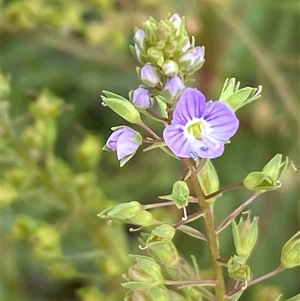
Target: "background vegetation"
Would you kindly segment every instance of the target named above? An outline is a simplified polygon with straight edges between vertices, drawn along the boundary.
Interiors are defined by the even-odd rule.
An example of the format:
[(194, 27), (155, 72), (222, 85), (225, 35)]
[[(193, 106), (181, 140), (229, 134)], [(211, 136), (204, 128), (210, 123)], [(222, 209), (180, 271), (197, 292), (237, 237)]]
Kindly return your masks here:
[[(2, 62), (1, 97), (2, 141), (1, 145), (2, 217), (2, 276), (0, 289), (3, 300), (12, 301), (122, 300), (126, 291), (120, 287), (121, 275), (131, 266), (127, 253), (138, 253), (136, 234), (129, 234), (127, 226), (115, 223), (109, 226), (95, 215), (113, 204), (134, 200), (146, 203), (155, 202), (158, 195), (168, 194), (174, 181), (180, 176), (181, 166), (158, 150), (144, 154), (140, 151), (129, 164), (121, 169), (114, 153), (102, 153), (101, 148), (110, 133), (110, 127), (125, 123), (120, 118), (101, 105), (100, 96), (102, 90), (109, 90), (127, 97), (129, 91), (135, 89), (139, 83), (135, 70), (136, 63), (129, 50), (135, 28), (151, 16), (160, 20), (175, 12), (186, 17), (187, 29), (196, 39), (196, 45), (204, 45), (206, 49), (206, 63), (198, 73), (197, 86), (209, 99), (217, 99), (226, 77), (236, 77), (243, 86), (264, 86), (262, 99), (238, 112), (241, 127), (222, 157), (214, 161), (219, 174), (221, 186), (241, 181), (250, 171), (259, 170), (278, 152), (289, 156), (299, 168), (299, 5), (296, 0), (213, 0), (160, 1), (156, 0), (48, 0), (7, 0), (2, 3)], [(262, 195), (251, 207), (252, 214), (260, 216), (260, 240), (250, 262), (254, 274), (258, 276), (278, 267), (282, 245), (299, 229), (299, 173), (291, 169), (285, 174), (280, 191)], [(299, 269), (288, 270), (248, 290), (243, 300), (273, 300), (282, 292), (285, 300), (299, 292)], [(196, 256), (204, 274), (209, 266), (205, 245), (178, 234), (175, 239), (182, 254), (188, 259), (192, 253)], [(216, 219), (220, 220), (247, 198), (250, 193), (242, 189), (226, 194), (217, 205)], [(222, 255), (227, 258), (234, 252), (230, 229), (221, 236)], [(174, 221), (181, 217), (181, 212), (175, 209), (156, 212), (156, 216)]]

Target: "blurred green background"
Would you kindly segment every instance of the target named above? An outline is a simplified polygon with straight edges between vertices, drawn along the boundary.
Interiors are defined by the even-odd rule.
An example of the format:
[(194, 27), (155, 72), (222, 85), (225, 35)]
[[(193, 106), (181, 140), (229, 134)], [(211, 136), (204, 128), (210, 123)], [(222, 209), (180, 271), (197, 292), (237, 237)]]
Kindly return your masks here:
[[(196, 38), (196, 44), (206, 47), (206, 64), (197, 74), (197, 87), (210, 99), (218, 99), (225, 78), (234, 77), (241, 82), (241, 86), (263, 86), (262, 98), (239, 111), (240, 129), (222, 157), (214, 160), (222, 186), (242, 181), (249, 172), (261, 169), (277, 152), (287, 156), (299, 167), (299, 4), (297, 0), (215, 0), (183, 1), (135, 0), (23, 0), (2, 1), (2, 72), (8, 78), (2, 78), (2, 118), (5, 122), (5, 129), (1, 145), (2, 211), (2, 253), (1, 294), (4, 301), (56, 300), (113, 301), (121, 300), (127, 291), (120, 287), (121, 275), (131, 266), (127, 253), (139, 253), (137, 235), (128, 233), (126, 225), (115, 223), (111, 226), (96, 217), (97, 213), (117, 203), (137, 200), (143, 203), (155, 203), (159, 195), (169, 194), (173, 183), (181, 176), (182, 169), (179, 163), (158, 150), (143, 154), (142, 150), (121, 170), (114, 153), (102, 153), (101, 148), (111, 131), (112, 126), (125, 124), (123, 120), (101, 105), (100, 96), (102, 89), (126, 96), (140, 84), (134, 69), (137, 65), (129, 50), (135, 28), (151, 16), (157, 19), (164, 19), (174, 12), (186, 17), (187, 31)], [(299, 229), (299, 173), (290, 168), (284, 176), (281, 190), (263, 195), (250, 206), (253, 215), (260, 215), (260, 233), (259, 242), (250, 261), (255, 278), (278, 267), (282, 245)], [(282, 292), (284, 300), (299, 292), (299, 269), (290, 269), (247, 290), (242, 300), (274, 300)], [(176, 233), (175, 242), (186, 260), (193, 253), (204, 270), (209, 267), (205, 244)], [(250, 196), (251, 192), (241, 189), (227, 193), (216, 205), (216, 217), (217, 223)], [(224, 259), (234, 254), (230, 228), (221, 233), (221, 252)], [(155, 211), (157, 218), (175, 222), (181, 218), (181, 212), (175, 209)], [(150, 122), (157, 132), (162, 129)]]

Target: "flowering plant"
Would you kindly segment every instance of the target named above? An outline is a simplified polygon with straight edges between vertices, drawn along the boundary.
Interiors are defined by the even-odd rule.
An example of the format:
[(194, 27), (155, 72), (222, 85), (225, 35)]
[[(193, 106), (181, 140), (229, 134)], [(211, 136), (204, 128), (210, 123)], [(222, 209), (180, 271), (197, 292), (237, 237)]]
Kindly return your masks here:
[[(134, 44), (131, 49), (136, 58), (143, 66), (136, 69), (142, 83), (126, 98), (104, 90), (103, 103), (127, 121), (144, 129), (150, 136), (143, 138), (142, 134), (126, 126), (116, 127), (106, 143), (104, 149), (116, 151), (121, 167), (132, 158), (142, 144), (150, 145), (144, 151), (159, 149), (182, 162), (184, 169), (182, 178), (174, 183), (171, 194), (158, 197), (166, 201), (143, 205), (136, 201), (121, 204), (103, 211), (97, 215), (110, 221), (119, 220), (140, 227), (131, 231), (147, 228), (149, 233), (141, 233), (141, 238), (143, 255), (130, 255), (134, 263), (125, 277), (126, 282), (122, 284), (128, 291), (125, 300), (238, 300), (248, 287), (280, 272), (285, 269), (300, 265), (299, 254), (299, 233), (295, 235), (283, 246), (280, 266), (268, 274), (254, 278), (248, 260), (254, 249), (258, 236), (259, 217), (250, 218), (250, 213), (243, 210), (263, 192), (279, 189), (281, 175), (293, 162), (279, 154), (275, 155), (261, 171), (249, 173), (241, 184), (220, 189), (217, 172), (211, 160), (221, 156), (225, 150), (225, 146), (238, 130), (239, 121), (235, 111), (259, 98), (262, 88), (240, 87), (234, 78), (226, 80), (218, 100), (210, 101), (196, 88), (191, 85), (191, 76), (204, 65), (204, 46), (195, 46), (195, 39), (189, 37), (185, 27), (185, 20), (176, 13), (166, 20), (158, 21), (151, 18), (144, 23), (142, 29), (137, 29), (134, 36)], [(199, 276), (199, 267), (194, 260), (194, 266), (186, 262), (180, 255), (172, 239), (177, 230), (207, 243), (210, 255), (212, 275), (209, 279)], [(250, 198), (240, 205), (217, 226), (213, 210), (217, 199), (228, 190), (242, 186), (254, 192)], [(183, 210), (182, 219), (173, 224), (155, 218), (150, 209), (172, 205)], [(221, 257), (219, 240), (219, 233), (231, 224), (235, 251), (227, 260)], [(141, 119), (143, 115), (163, 124), (164, 128), (160, 136)], [(187, 224), (198, 219), (204, 219), (205, 233)], [(200, 206), (197, 210), (188, 215), (187, 208), (193, 202)], [(225, 281), (224, 267), (231, 280)], [(234, 220), (242, 213), (238, 224)], [(247, 213), (246, 220), (242, 218)]]

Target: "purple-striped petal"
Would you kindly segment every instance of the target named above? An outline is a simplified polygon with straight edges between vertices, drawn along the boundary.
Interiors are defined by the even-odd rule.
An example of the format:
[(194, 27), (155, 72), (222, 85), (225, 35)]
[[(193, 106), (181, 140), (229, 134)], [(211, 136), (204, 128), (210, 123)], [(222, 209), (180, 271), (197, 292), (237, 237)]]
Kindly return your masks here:
[(199, 91), (193, 88), (186, 88), (180, 97), (180, 98), (174, 111), (173, 116), (173, 122), (171, 123), (184, 125), (195, 118), (199, 118), (202, 117), (205, 107), (205, 96)]
[(190, 157), (191, 145), (191, 141), (188, 136), (185, 135), (184, 130), (181, 125), (169, 125), (164, 129), (163, 136), (166, 143), (175, 155), (179, 157)]
[(239, 125), (239, 121), (236, 117), (235, 113), (233, 111), (230, 107), (223, 103), (218, 101), (213, 101), (215, 102), (207, 103), (203, 116), (204, 119), (209, 126), (209, 131), (205, 134), (208, 135), (212, 138), (221, 141), (225, 141), (231, 138), (235, 134), (237, 130)]
[(203, 137), (202, 141), (198, 141), (194, 144), (193, 151), (198, 153), (198, 157), (205, 158), (209, 158), (211, 159), (216, 158), (222, 155), (224, 151), (224, 143), (222, 142), (205, 137)]

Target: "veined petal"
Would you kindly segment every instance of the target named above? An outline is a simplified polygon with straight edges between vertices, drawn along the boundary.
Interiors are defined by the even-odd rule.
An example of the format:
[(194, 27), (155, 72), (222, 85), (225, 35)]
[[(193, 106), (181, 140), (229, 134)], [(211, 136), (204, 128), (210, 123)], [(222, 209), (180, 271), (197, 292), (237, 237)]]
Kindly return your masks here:
[(174, 111), (173, 115), (173, 119), (172, 123), (184, 125), (195, 118), (201, 118), (203, 114), (205, 107), (205, 96), (199, 91), (193, 88), (186, 88), (180, 97), (180, 98)]
[(192, 152), (198, 154), (198, 157), (206, 159), (211, 159), (219, 157), (223, 154), (224, 150), (224, 143), (219, 141), (213, 140), (209, 138), (205, 137), (204, 136), (202, 141), (195, 140), (197, 141), (193, 144), (193, 147)]
[(190, 156), (192, 140), (187, 137), (184, 132), (184, 129), (179, 125), (172, 125), (172, 124), (167, 126), (164, 130), (163, 135), (165, 141), (167, 145), (176, 156), (181, 157), (192, 157)]
[(115, 131), (111, 134), (106, 143), (106, 146), (112, 150), (115, 151), (117, 150), (117, 142), (119, 137), (123, 134), (123, 130), (119, 130)]
[(121, 160), (123, 158), (136, 152), (139, 146), (134, 140), (135, 134), (134, 132), (130, 133), (127, 133), (127, 135), (123, 135), (119, 136), (117, 143), (117, 154), (118, 160)]
[(223, 103), (218, 101), (215, 101), (207, 104), (205, 110), (203, 114), (203, 118), (208, 125), (208, 129), (205, 135), (217, 140), (224, 141), (228, 140), (235, 134), (237, 130), (239, 125), (239, 121), (236, 117), (235, 113), (230, 107)]

